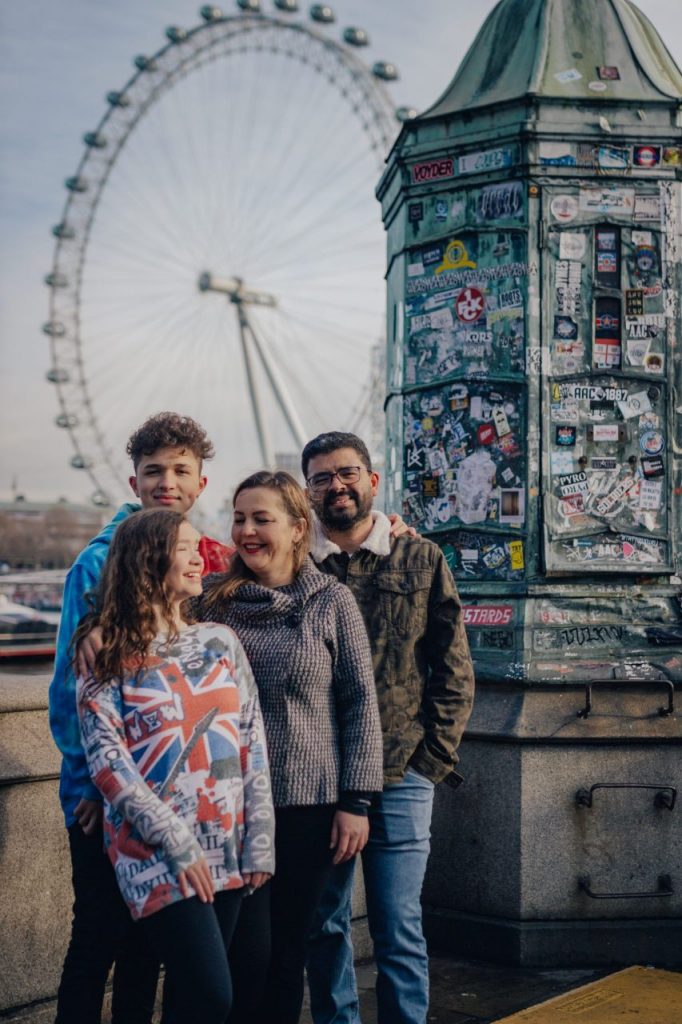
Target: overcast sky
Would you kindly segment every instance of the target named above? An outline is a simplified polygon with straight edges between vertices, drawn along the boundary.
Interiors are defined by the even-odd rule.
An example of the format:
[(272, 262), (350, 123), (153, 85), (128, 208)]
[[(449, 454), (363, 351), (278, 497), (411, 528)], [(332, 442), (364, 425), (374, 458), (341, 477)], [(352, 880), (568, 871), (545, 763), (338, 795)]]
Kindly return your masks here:
[[(39, 328), (47, 318), (48, 291), (41, 281), (51, 264), (54, 241), (49, 230), (58, 220), (65, 199), (63, 179), (74, 172), (82, 153), (81, 134), (95, 126), (105, 111), (105, 92), (121, 87), (131, 75), (134, 55), (155, 52), (163, 42), (164, 30), (170, 23), (189, 27), (198, 22), (198, 6), (179, 0), (22, 0), (2, 5), (0, 16), (0, 236), (1, 240), (0, 375), (0, 498), (9, 498), (14, 482), (27, 498), (49, 500), (64, 495), (74, 500), (87, 499), (93, 486), (68, 464), (72, 453), (67, 434), (53, 426), (58, 407), (53, 387), (44, 380), (50, 361), (48, 341)], [(333, 33), (348, 25), (360, 25), (368, 30), (372, 44), (362, 57), (369, 61), (387, 59), (396, 62), (402, 78), (390, 88), (396, 105), (407, 104), (423, 109), (434, 101), (445, 88), (495, 0), (339, 0), (333, 4), (339, 19)], [(678, 0), (641, 0), (639, 7), (652, 19), (678, 62), (682, 63), (682, 3)], [(222, 481), (214, 496), (226, 496), (233, 481)]]

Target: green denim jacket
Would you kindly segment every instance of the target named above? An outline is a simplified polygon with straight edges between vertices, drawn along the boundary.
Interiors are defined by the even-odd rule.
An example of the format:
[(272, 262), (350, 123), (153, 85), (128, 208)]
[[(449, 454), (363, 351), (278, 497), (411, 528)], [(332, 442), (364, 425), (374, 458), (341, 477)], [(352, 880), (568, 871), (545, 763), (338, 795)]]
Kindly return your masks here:
[[(401, 537), (390, 541), (389, 554), (376, 553), (388, 549), (387, 521), (381, 513), (375, 513), (375, 526), (366, 543), (349, 558), (327, 539), (313, 545), (313, 555), (320, 568), (346, 583), (354, 594), (364, 619), (371, 645), (383, 736), (385, 784), (401, 781), (408, 764), (436, 784), (453, 771), (458, 759), (456, 752), (472, 709), (474, 686), (474, 676), (459, 596), (440, 547), (424, 538)], [(377, 530), (384, 535), (379, 543), (371, 541)]]

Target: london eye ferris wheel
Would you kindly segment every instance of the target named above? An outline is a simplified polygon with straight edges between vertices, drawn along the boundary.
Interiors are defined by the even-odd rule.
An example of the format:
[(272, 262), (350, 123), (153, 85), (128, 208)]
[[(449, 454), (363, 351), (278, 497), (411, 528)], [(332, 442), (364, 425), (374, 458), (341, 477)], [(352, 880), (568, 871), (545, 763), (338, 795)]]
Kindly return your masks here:
[(219, 479), (222, 493), (242, 474), (298, 450), (308, 437), (323, 429), (362, 429), (362, 410), (383, 399), (383, 383), (372, 379), (372, 351), (384, 334), (384, 235), (373, 189), (400, 122), (415, 112), (393, 106), (386, 84), (398, 76), (394, 65), (381, 60), (368, 67), (357, 54), (368, 38), (362, 28), (345, 28), (342, 43), (331, 38), (332, 8), (313, 4), (308, 21), (298, 18), (298, 0), (274, 0), (274, 12), (263, 13), (259, 0), (237, 0), (239, 11), (232, 16), (206, 5), (194, 29), (167, 28), (165, 44), (153, 55), (135, 57), (134, 72), (122, 89), (110, 92), (101, 122), (83, 136), (84, 152), (74, 175), (66, 180), (67, 199), (55, 233), (54, 264), (46, 279), (50, 292), (49, 318), (43, 328), (51, 343), (52, 365), (47, 375), (58, 395), (57, 426), (69, 432), (74, 451), (70, 464), (90, 477), (95, 504), (109, 504), (125, 494), (128, 471), (124, 452), (126, 436), (151, 413), (170, 408), (193, 416), (206, 426), (218, 452), (211, 474)]

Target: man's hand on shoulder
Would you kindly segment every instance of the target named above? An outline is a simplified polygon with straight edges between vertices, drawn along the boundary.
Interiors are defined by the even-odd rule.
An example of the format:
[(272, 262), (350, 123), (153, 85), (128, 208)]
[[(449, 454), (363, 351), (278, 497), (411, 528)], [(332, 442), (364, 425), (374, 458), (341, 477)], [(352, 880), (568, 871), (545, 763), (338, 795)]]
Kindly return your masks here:
[(415, 539), (418, 535), (417, 530), (413, 527), (408, 526), (398, 513), (389, 513), (387, 517), (391, 525), (390, 534), (391, 538), (397, 538), (405, 535)]

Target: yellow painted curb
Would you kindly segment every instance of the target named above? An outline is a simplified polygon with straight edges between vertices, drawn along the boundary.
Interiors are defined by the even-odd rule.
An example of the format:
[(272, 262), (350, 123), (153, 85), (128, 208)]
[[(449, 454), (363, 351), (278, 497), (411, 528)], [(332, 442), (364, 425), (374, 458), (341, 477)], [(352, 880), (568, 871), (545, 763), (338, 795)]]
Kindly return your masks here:
[(497, 1024), (578, 1024), (618, 1024), (622, 1021), (628, 1024), (680, 1024), (682, 1020), (682, 974), (657, 969), (634, 966), (502, 1019)]

